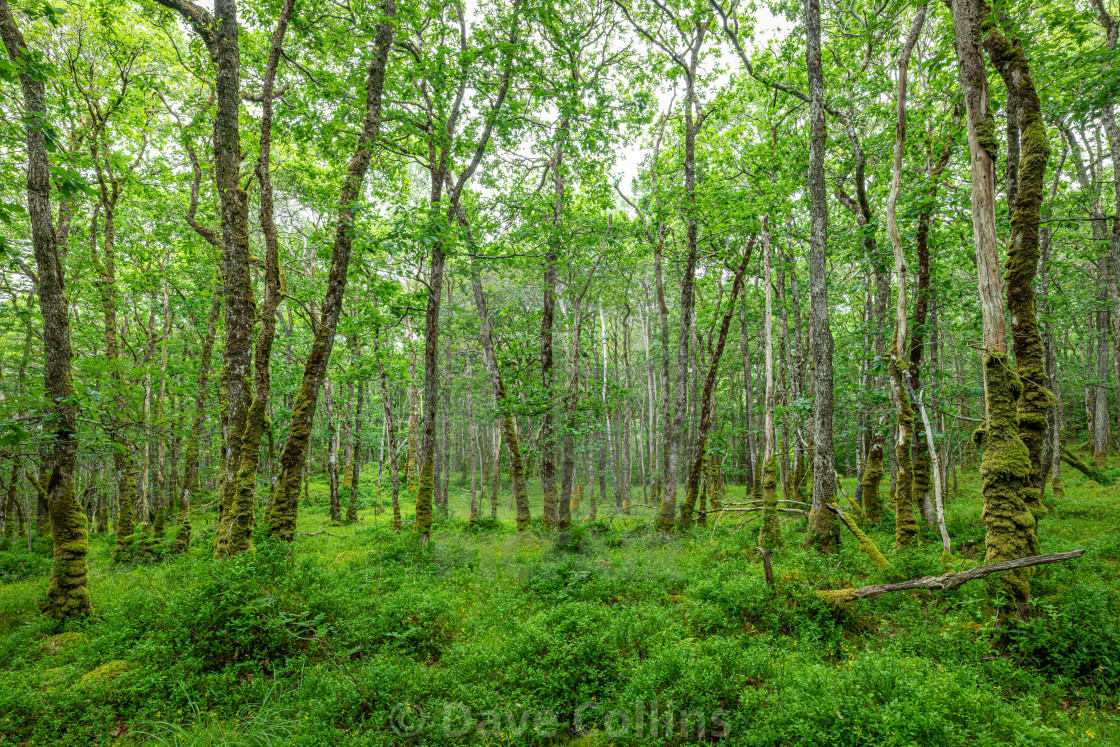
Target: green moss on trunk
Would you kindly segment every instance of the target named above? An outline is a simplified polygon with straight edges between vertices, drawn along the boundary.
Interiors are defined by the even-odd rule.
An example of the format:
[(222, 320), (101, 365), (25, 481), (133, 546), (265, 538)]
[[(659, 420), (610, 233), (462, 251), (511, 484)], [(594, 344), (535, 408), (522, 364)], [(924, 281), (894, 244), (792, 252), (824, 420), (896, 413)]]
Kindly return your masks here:
[(517, 531), (524, 531), (530, 527), (531, 519), (523, 461), (521, 452), (512, 416), (507, 414), (503, 420), (503, 427), (510, 456), (510, 465), (511, 477), (513, 484)]
[[(924, 438), (918, 437), (915, 441), (913, 452), (913, 468), (912, 491), (913, 498), (916, 508), (927, 525), (931, 526), (936, 523), (936, 516), (931, 513), (927, 513), (927, 509), (932, 509), (932, 502), (927, 500), (931, 489), (931, 461), (928, 451), (921, 448), (924, 444)], [(922, 433), (919, 428), (918, 433)]]
[(7, 550), (12, 547), (16, 524), (16, 507), (18, 496), (18, 483), (20, 472), (19, 458), (13, 458), (11, 472), (5, 495), (3, 510), (4, 514), (4, 530), (2, 542), (0, 542), (0, 549)]
[(760, 486), (763, 505), (762, 527), (760, 528), (759, 545), (766, 549), (772, 549), (777, 547), (781, 544), (780, 521), (777, 508), (778, 504), (777, 481), (778, 476), (777, 459), (772, 455), (765, 463), (756, 480), (756, 485)]
[(1011, 238), (1005, 272), (1008, 311), (1011, 319), (1015, 368), (1023, 389), (1017, 404), (1019, 436), (1027, 451), (1031, 469), (1022, 486), (1022, 498), (1037, 521), (1048, 512), (1042, 502), (1044, 475), (1040, 467), (1047, 412), (1056, 400), (1047, 387), (1043, 347), (1037, 319), (1034, 286), (1040, 254), (1039, 233), (1046, 171), (1051, 152), (1039, 100), (1022, 45), (1012, 42), (1003, 34), (987, 2), (981, 2), (981, 25), (985, 34), (983, 45), (1012, 97), (1018, 102), (1021, 154), (1018, 185), (1011, 222)]
[(810, 509), (808, 521), (808, 530), (806, 540), (808, 547), (824, 554), (835, 554), (839, 549), (839, 524), (828, 509), (823, 507)]
[[(984, 367), (988, 425), (983, 434), (983, 454), (980, 466), (983, 496), (982, 520), (986, 528), (986, 561), (990, 563), (1029, 556), (1037, 553), (1038, 546), (1035, 517), (1023, 499), (1022, 488), (1032, 471), (1029, 452), (1020, 438), (1017, 405), (1022, 389), (1018, 376), (1008, 367), (1006, 354), (992, 353), (985, 356)], [(1029, 581), (1031, 572), (1029, 568), (1009, 572), (993, 577), (990, 585), (996, 593), (1006, 594), (1020, 608), (1029, 603)]]
[(85, 515), (72, 486), (64, 495), (54, 501), (49, 513), (54, 535), (53, 568), (45, 601), (39, 604), (41, 612), (49, 619), (58, 620), (88, 615), (93, 609), (88, 587), (88, 567), (86, 559), (89, 549)]
[(426, 539), (430, 532), (433, 520), (433, 505), (432, 501), (434, 481), (434, 468), (433, 459), (429, 458), (424, 461), (419, 474), (416, 505), (415, 512), (414, 529), (421, 534), (422, 538)]
[(687, 527), (692, 521), (694, 512), (700, 492), (700, 475), (703, 470), (706, 459), (703, 455), (698, 455), (691, 466), (686, 483), (688, 487), (685, 497), (680, 508), (680, 527)]
[(226, 521), (219, 525), (219, 531), (225, 534), (216, 538), (215, 547), (216, 557), (227, 557), (253, 550), (252, 535), (255, 528), (257, 503), (257, 480), (261, 443), (267, 424), (266, 411), (267, 403), (255, 398), (247, 414), (240, 451), (241, 460), (232, 500), (229, 505)]

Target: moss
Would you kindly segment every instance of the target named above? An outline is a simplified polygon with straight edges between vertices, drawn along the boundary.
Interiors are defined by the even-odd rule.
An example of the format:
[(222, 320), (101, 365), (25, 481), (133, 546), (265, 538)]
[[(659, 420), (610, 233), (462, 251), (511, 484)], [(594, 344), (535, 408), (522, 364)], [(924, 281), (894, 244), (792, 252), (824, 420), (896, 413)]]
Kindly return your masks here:
[(697, 523), (702, 526), (706, 526), (707, 522), (708, 504), (708, 485), (706, 481), (701, 489), (698, 505), (697, 514), (698, 514)]
[(240, 463), (224, 522), (219, 522), (218, 533), (215, 539), (215, 557), (227, 557), (253, 550), (252, 537), (256, 525), (258, 464), (260, 460), (261, 442), (267, 423), (266, 409), (267, 402), (255, 398), (248, 410), (241, 440)]
[[(243, 444), (252, 422), (263, 421), (263, 405), (254, 413), (256, 401), (252, 399), (253, 388), (248, 376), (241, 376), (240, 389), (243, 399), (249, 400), (229, 412), (229, 432), (226, 459), (222, 469), (222, 483), (220, 489), (219, 514), (215, 533), (214, 556), (218, 558), (237, 554), (251, 548), (251, 536), (255, 517), (255, 468), (250, 501), (253, 506), (254, 514), (247, 517), (243, 511), (248, 497), (244, 494), (246, 482), (241, 479), (243, 462), (242, 455)], [(259, 456), (259, 436), (256, 449)], [(248, 523), (248, 533), (244, 532)]]
[(40, 651), (46, 655), (51, 655), (68, 650), (86, 643), (89, 641), (89, 636), (83, 633), (72, 631), (58, 634), (47, 638), (40, 642), (39, 647)]
[(862, 480), (862, 496), (864, 513), (867, 520), (875, 523), (882, 519), (882, 499), (880, 493), (880, 485), (884, 474), (883, 463), (883, 440), (881, 436), (876, 436), (869, 449)]
[(514, 491), (514, 499), (516, 511), (516, 524), (518, 532), (530, 529), (531, 519), (523, 461), (512, 415), (507, 414), (503, 420), (503, 427), (510, 456), (510, 468)]
[(54, 531), (53, 568), (45, 600), (39, 604), (40, 610), (47, 619), (58, 620), (86, 616), (92, 612), (93, 608), (88, 586), (88, 572), (87, 557), (89, 549), (85, 515), (71, 482), (70, 490), (54, 500), (50, 510), (50, 520)]
[(806, 538), (808, 546), (820, 552), (828, 554), (834, 554), (839, 551), (840, 542), (839, 537), (839, 523), (834, 514), (822, 505), (821, 507), (810, 509), (808, 521), (808, 529)]
[(38, 678), (38, 682), (44, 693), (51, 695), (57, 694), (63, 692), (66, 688), (71, 676), (72, 667), (53, 667), (41, 671)]
[(999, 144), (995, 129), (994, 115), (989, 111), (986, 117), (978, 121), (976, 125), (976, 133), (979, 144), (989, 155), (993, 161), (998, 161), (998, 156)]
[(184, 488), (179, 506), (178, 517), (178, 523), (174, 539), (170, 544), (170, 548), (173, 553), (182, 553), (189, 550), (192, 533), (192, 527), (189, 516), (190, 500), (191, 490)]
[(285, 542), (292, 542), (295, 538), (299, 499), (307, 468), (307, 448), (314, 414), (319, 383), (305, 376), (293, 406), (291, 430), (281, 456), (281, 471), (266, 521), (273, 537)]
[[(928, 451), (924, 449), (924, 439), (916, 439), (913, 452), (913, 470), (912, 493), (915, 506), (919, 511), (924, 521), (929, 525), (934, 525), (936, 521), (935, 515), (927, 514), (927, 508), (932, 508), (932, 502), (927, 501), (931, 490), (931, 461)], [(921, 433), (920, 428), (917, 433)]]
[(345, 517), (346, 523), (354, 523), (358, 521), (359, 494), (358, 489), (360, 473), (360, 465), (356, 459), (347, 467), (347, 479), (350, 496)]
[[(983, 496), (982, 520), (986, 528), (986, 561), (990, 563), (1037, 554), (1038, 546), (1035, 517), (1023, 499), (1022, 488), (1031, 475), (1032, 468), (1028, 451), (1019, 435), (1017, 403), (1022, 390), (1019, 378), (1008, 366), (1006, 354), (991, 353), (985, 357), (984, 368), (988, 424), (984, 451), (980, 466)], [(993, 577), (989, 585), (995, 593), (1007, 595), (1017, 606), (1025, 605), (1029, 599), (1030, 568), (1009, 572)]]
[(688, 526), (692, 521), (694, 509), (701, 494), (701, 480), (700, 476), (703, 472), (707, 461), (706, 456), (701, 456), (692, 463), (686, 484), (687, 488), (685, 498), (681, 505), (680, 512), (680, 526)]
[(126, 673), (136, 668), (133, 663), (126, 660), (110, 660), (83, 675), (77, 684), (79, 689), (100, 689), (108, 686), (118, 680)]
[(18, 459), (14, 459), (10, 478), (4, 501), (3, 510), (4, 527), (2, 540), (0, 540), (0, 549), (6, 550), (11, 548), (16, 525), (16, 510), (19, 468)]
[(835, 590), (821, 590), (816, 593), (827, 603), (834, 606), (839, 606), (854, 599), (856, 589), (837, 589)]
[(863, 552), (868, 555), (874, 565), (880, 568), (887, 569), (893, 568), (891, 563), (884, 557), (879, 549), (854, 521), (850, 515), (846, 517), (848, 527), (856, 537)]
[(1018, 420), (1019, 438), (1026, 449), (1031, 469), (1023, 481), (1022, 498), (1037, 521), (1048, 513), (1042, 501), (1044, 482), (1041, 456), (1048, 411), (1056, 401), (1047, 387), (1043, 349), (1036, 312), (1034, 286), (1040, 255), (1039, 233), (1047, 167), (1051, 151), (1040, 102), (1022, 45), (1006, 38), (988, 2), (980, 2), (980, 21), (984, 36), (983, 46), (1008, 90), (1008, 94), (1018, 102), (1021, 153), (1018, 186), (1011, 222), (1011, 238), (1004, 275), (1006, 286), (1008, 311), (1011, 319), (1016, 371), (1022, 386), (1018, 401)]
[(777, 486), (777, 460), (773, 455), (765, 462), (761, 475), (763, 508), (762, 525), (759, 536), (759, 545), (766, 549), (772, 549), (777, 547), (781, 544), (780, 521), (777, 509), (778, 505)]

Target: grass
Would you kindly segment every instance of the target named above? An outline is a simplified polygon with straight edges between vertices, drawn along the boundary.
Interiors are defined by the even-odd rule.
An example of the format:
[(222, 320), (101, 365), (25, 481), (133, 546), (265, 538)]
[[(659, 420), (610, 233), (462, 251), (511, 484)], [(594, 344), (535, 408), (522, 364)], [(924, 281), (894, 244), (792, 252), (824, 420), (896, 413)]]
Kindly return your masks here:
[[(648, 531), (653, 509), (637, 505), (628, 517), (599, 505), (599, 522), (581, 523), (564, 539), (544, 529), (515, 533), (507, 485), (497, 522), (468, 527), (466, 490), (453, 482), (450, 518), (438, 521), (429, 544), (422, 548), (408, 531), (394, 534), (374, 489), (366, 488), (359, 524), (335, 526), (327, 518), (325, 485), (314, 482), (293, 549), (258, 536), (256, 553), (224, 563), (211, 560), (212, 530), (205, 512), (195, 518), (196, 542), (187, 556), (113, 568), (111, 535), (92, 537), (90, 587), (98, 611), (89, 619), (53, 629), (33, 611), (47, 583), (44, 563), (29, 562), (25, 549), (0, 555), (0, 745), (657, 744), (718, 740), (727, 745), (915, 745), (1120, 744), (1120, 488), (1104, 488), (1067, 473), (1065, 495), (1041, 526), (1044, 553), (1083, 547), (1089, 552), (1071, 563), (1040, 567), (1033, 580), (1037, 615), (1021, 626), (1001, 627), (982, 581), (949, 593), (895, 593), (834, 609), (815, 591), (943, 573), (937, 530), (923, 527), (919, 548), (896, 554), (891, 521), (863, 527), (894, 566), (878, 571), (848, 533), (838, 556), (822, 557), (801, 550), (804, 518), (783, 518), (784, 547), (774, 553), (775, 590), (766, 586), (756, 552), (757, 521), (735, 532), (737, 519), (671, 536)], [(965, 473), (947, 511), (958, 566), (984, 562), (977, 476)], [(411, 514), (411, 496), (401, 494), (405, 518)], [(532, 513), (541, 516), (538, 484)], [(49, 554), (48, 542), (37, 542), (36, 553)]]

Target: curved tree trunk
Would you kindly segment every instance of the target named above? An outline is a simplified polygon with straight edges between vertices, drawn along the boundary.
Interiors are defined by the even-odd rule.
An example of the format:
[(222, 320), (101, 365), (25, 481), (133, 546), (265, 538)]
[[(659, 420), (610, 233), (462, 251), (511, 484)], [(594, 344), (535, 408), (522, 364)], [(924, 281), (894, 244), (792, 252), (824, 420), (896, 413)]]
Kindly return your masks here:
[(390, 20), (378, 26), (375, 38), (375, 51), (366, 75), (365, 119), (359, 141), (348, 167), (339, 202), (339, 215), (336, 228), (327, 290), (311, 351), (306, 362), (300, 388), (294, 404), (290, 434), (280, 457), (280, 474), (270, 522), (273, 532), (283, 541), (294, 541), (300, 484), (306, 460), (308, 441), (320, 389), (332, 349), (343, 298), (350, 259), (355, 213), (353, 205), (357, 201), (370, 161), (372, 148), (380, 128), (382, 95), (393, 31), (392, 20), (395, 16), (395, 0), (384, 0), (383, 11)]
[(918, 528), (914, 515), (914, 501), (917, 496), (915, 489), (914, 466), (911, 449), (914, 429), (914, 417), (904, 380), (909, 374), (907, 367), (907, 312), (908, 296), (906, 260), (897, 219), (897, 204), (900, 196), (904, 145), (906, 137), (906, 110), (907, 80), (909, 60), (924, 23), (928, 6), (921, 6), (899, 56), (896, 128), (892, 170), (892, 185), (887, 207), (888, 230), (893, 250), (898, 283), (898, 290), (894, 332), (888, 369), (891, 380), (891, 392), (896, 411), (898, 437), (896, 443), (897, 480), (895, 497), (896, 505), (896, 546), (901, 547), (908, 545), (916, 536)]
[[(999, 28), (985, 0), (980, 0), (981, 7), (987, 14), (988, 33), (982, 44), (1007, 87), (1010, 99), (1017, 102), (1021, 151), (1018, 184), (1011, 220), (1011, 238), (1004, 276), (1007, 283), (1007, 306), (1012, 322), (1013, 348), (1016, 370), (1023, 389), (1018, 404), (1018, 431), (1030, 458), (1030, 472), (1023, 485), (1022, 498), (1037, 522), (1048, 513), (1041, 500), (1043, 485), (1041, 458), (1047, 415), (1055, 400), (1048, 388), (1044, 354), (1035, 305), (1034, 283), (1040, 256), (1039, 234), (1046, 168), (1051, 152), (1039, 99), (1022, 45), (1008, 40)], [(1038, 550), (1036, 537), (1028, 554), (1035, 554)], [(989, 559), (1000, 560), (1012, 559), (1000, 556)]]

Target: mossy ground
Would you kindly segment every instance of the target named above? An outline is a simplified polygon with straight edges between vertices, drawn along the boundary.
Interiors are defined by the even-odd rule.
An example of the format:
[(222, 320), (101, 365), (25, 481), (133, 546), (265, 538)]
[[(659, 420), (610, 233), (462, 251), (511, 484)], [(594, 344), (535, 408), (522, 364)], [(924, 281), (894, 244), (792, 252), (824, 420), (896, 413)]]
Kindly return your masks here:
[[(0, 745), (129, 745), (667, 744), (672, 738), (603, 721), (612, 708), (634, 717), (637, 703), (675, 711), (724, 709), (728, 745), (902, 745), (1120, 744), (1120, 487), (1101, 488), (1067, 472), (1066, 497), (1041, 524), (1042, 552), (1089, 548), (1079, 561), (1039, 568), (1031, 581), (1037, 615), (1023, 627), (1000, 631), (983, 582), (949, 593), (900, 593), (831, 608), (815, 592), (944, 572), (937, 532), (922, 525), (915, 548), (893, 552), (894, 516), (863, 526), (894, 567), (877, 569), (845, 530), (839, 555), (822, 557), (801, 548), (805, 518), (782, 517), (783, 546), (772, 554), (777, 590), (767, 588), (756, 549), (759, 519), (735, 532), (739, 516), (671, 536), (648, 530), (655, 515), (635, 491), (631, 516), (617, 515), (601, 500), (598, 523), (581, 523), (590, 505), (585, 498), (571, 534), (541, 530), (539, 482), (531, 482), (535, 528), (518, 535), (507, 482), (497, 520), (468, 525), (468, 496), (454, 473), (450, 520), (434, 522), (431, 543), (421, 548), (410, 531), (393, 534), (389, 509), (375, 512), (374, 475), (365, 473), (359, 523), (339, 527), (328, 522), (326, 485), (313, 481), (311, 505), (302, 505), (295, 550), (257, 535), (258, 552), (226, 562), (212, 559), (214, 514), (194, 510), (195, 538), (189, 554), (157, 556), (152, 563), (113, 567), (113, 536), (91, 535), (90, 582), (96, 613), (60, 628), (39, 617), (34, 602), (48, 586), (44, 565), (15, 562), (26, 550), (0, 553)], [(978, 477), (966, 472), (947, 509), (956, 565), (984, 562)], [(448, 703), (462, 703), (484, 726), (461, 736), (444, 736), (442, 715)], [(550, 740), (520, 726), (523, 713), (554, 712), (561, 726)], [(509, 709), (512, 722), (490, 730), (485, 712)], [(589, 732), (580, 740), (570, 727), (582, 703)], [(393, 720), (423, 729), (406, 739), (390, 728)], [(402, 722), (400, 703), (426, 715)], [(402, 492), (407, 527), (415, 496)], [(731, 485), (730, 500), (742, 500), (744, 487)], [(46, 539), (35, 550), (50, 553)]]

